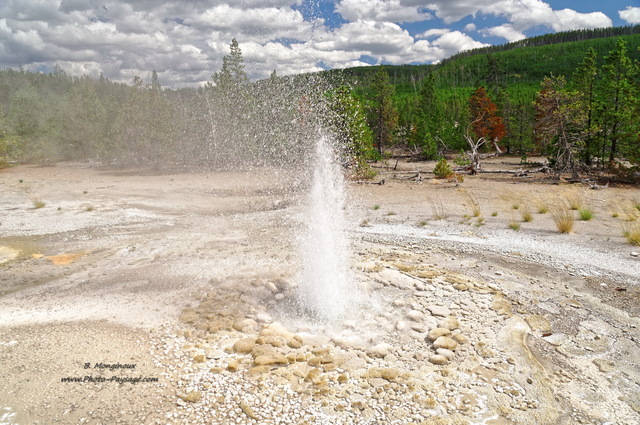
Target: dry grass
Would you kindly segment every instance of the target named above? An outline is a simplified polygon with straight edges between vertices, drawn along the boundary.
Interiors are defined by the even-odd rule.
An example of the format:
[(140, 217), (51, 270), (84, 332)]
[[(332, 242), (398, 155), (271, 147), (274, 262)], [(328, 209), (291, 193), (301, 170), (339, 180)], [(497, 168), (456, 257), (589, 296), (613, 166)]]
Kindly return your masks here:
[(428, 202), (429, 201), (431, 207), (432, 213), (432, 219), (437, 221), (445, 219), (449, 217), (449, 214), (447, 213), (441, 200), (440, 200), (436, 203), (437, 202), (429, 198)]
[(533, 213), (532, 213), (530, 205), (526, 203), (523, 203), (519, 209), (521, 217), (523, 222), (529, 222), (533, 221)]
[(575, 220), (573, 211), (570, 204), (561, 201), (550, 206), (550, 213), (553, 220), (556, 225), (557, 229), (560, 233), (572, 233), (573, 231)]
[(479, 202), (476, 196), (466, 190), (461, 190), (465, 198), (465, 202), (464, 204), (470, 211), (472, 217), (480, 217), (481, 213)]
[(586, 202), (586, 195), (584, 190), (576, 187), (572, 187), (565, 192), (565, 197), (571, 210), (579, 210), (585, 206)]
[(34, 209), (37, 209), (44, 208), (46, 204), (39, 195), (28, 186), (26, 186), (21, 188), (20, 187), (20, 191), (25, 194), (24, 195), (28, 197), (32, 204)]
[(523, 202), (524, 196), (520, 193), (509, 190), (507, 190), (499, 197), (508, 204), (509, 204), (511, 209), (518, 210)]
[(536, 212), (539, 214), (545, 214), (549, 212), (549, 205), (550, 201), (548, 197), (549, 196), (545, 196), (536, 199), (532, 202), (534, 202), (536, 208)]
[(616, 203), (615, 207), (618, 214), (617, 217), (619, 217), (625, 221), (632, 222), (640, 220), (640, 198), (628, 198), (620, 201)]
[(640, 246), (640, 223), (637, 222), (630, 225), (627, 225), (623, 233), (624, 236), (629, 243), (633, 245)]

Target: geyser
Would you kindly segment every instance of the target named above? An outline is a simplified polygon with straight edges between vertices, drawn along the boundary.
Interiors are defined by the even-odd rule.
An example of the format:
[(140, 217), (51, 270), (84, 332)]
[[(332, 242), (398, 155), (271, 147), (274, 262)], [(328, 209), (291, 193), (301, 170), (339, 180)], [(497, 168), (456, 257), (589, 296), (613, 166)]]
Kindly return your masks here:
[(334, 323), (344, 317), (348, 309), (354, 303), (356, 292), (348, 265), (350, 255), (349, 242), (347, 236), (348, 221), (345, 214), (346, 198), (345, 182), (338, 160), (338, 156), (327, 136), (320, 135), (316, 141), (312, 173), (312, 182), (309, 191), (305, 214), (305, 226), (301, 236), (300, 245), (302, 268), (298, 281), (299, 294), (298, 299), (303, 308), (311, 318), (325, 322)]

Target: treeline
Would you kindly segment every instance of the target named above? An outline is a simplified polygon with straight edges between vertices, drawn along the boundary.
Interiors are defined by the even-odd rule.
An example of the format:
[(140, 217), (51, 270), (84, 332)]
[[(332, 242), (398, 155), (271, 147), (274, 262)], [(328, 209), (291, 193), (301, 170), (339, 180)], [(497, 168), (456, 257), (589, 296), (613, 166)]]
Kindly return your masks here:
[(342, 136), (343, 151), (351, 156), (343, 161), (353, 165), (355, 152), (354, 140), (362, 141), (362, 135), (349, 128), (352, 118), (340, 121), (335, 116), (339, 102), (346, 103), (343, 109), (354, 117), (363, 116), (357, 104), (348, 105), (351, 92), (333, 92), (327, 78), (316, 75), (304, 75), (282, 78), (273, 73), (270, 79), (251, 83), (247, 77), (240, 48), (234, 39), (221, 70), (212, 74), (212, 81), (203, 87), (174, 90), (163, 89), (154, 70), (145, 81), (137, 76), (130, 85), (113, 82), (105, 78), (71, 77), (58, 68), (51, 74), (34, 73), (10, 69), (0, 71), (0, 161), (26, 161), (49, 163), (65, 160), (89, 160), (116, 166), (141, 166), (166, 169), (233, 168), (266, 165), (302, 165), (317, 134), (316, 128), (323, 126)]
[[(387, 74), (387, 82), (392, 88), (390, 98), (394, 108), (390, 113), (391, 137), (376, 135), (376, 145), (380, 151), (392, 148), (426, 159), (434, 159), (446, 151), (474, 151), (473, 146), (481, 138), (489, 145), (524, 158), (533, 153), (548, 155), (557, 170), (576, 170), (596, 164), (603, 166), (623, 157), (637, 164), (640, 160), (639, 145), (640, 117), (640, 33), (614, 38), (604, 38), (515, 49), (458, 58), (438, 66), (402, 67), (383, 66), (366, 69), (358, 68), (342, 71), (355, 87), (360, 99), (367, 107), (372, 128), (381, 121), (378, 113), (380, 86), (376, 81), (380, 74)], [(480, 118), (473, 110), (472, 99), (482, 87), (505, 128), (498, 145), (488, 131), (476, 132), (473, 123)], [(564, 124), (555, 126), (553, 131), (543, 130), (545, 114), (564, 120)], [(552, 100), (545, 96), (552, 89), (560, 110), (549, 109), (544, 103)], [(577, 37), (583, 32), (571, 32), (569, 37)], [(619, 31), (637, 31), (636, 26)], [(394, 75), (403, 79), (394, 84)], [(552, 39), (563, 39), (562, 35), (554, 35)], [(605, 31), (593, 31), (598, 36)]]
[(538, 152), (549, 156), (557, 170), (574, 171), (584, 167), (609, 164), (621, 158), (640, 163), (639, 141), (640, 111), (640, 33), (613, 38), (603, 38), (514, 49), (463, 57), (438, 65), (365, 67), (280, 78), (275, 71), (269, 79), (250, 83), (245, 72), (241, 49), (234, 39), (220, 69), (204, 87), (175, 90), (163, 89), (154, 71), (144, 80), (137, 76), (131, 84), (116, 83), (105, 78), (71, 77), (58, 68), (51, 75), (14, 70), (0, 70), (0, 160), (49, 162), (83, 159), (119, 166), (149, 166), (157, 168), (230, 168), (277, 164), (305, 168), (318, 129), (333, 136), (344, 164), (360, 177), (369, 175), (366, 161), (400, 150), (423, 159), (436, 159), (446, 152), (469, 151), (474, 161), (480, 148), (487, 146), (525, 157)]
[(583, 29), (555, 33), (551, 33), (533, 37), (526, 38), (521, 40), (500, 45), (495, 45), (472, 49), (455, 54), (441, 62), (443, 64), (463, 58), (478, 55), (492, 54), (504, 51), (528, 47), (536, 47), (554, 44), (572, 42), (587, 41), (602, 38), (609, 38), (640, 34), (640, 25), (631, 25), (633, 26), (611, 27), (605, 28)]

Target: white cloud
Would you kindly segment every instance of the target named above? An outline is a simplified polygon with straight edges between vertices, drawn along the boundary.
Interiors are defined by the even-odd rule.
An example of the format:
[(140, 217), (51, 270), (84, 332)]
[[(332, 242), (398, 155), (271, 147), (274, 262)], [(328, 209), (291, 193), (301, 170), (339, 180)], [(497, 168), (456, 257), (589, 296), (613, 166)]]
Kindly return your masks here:
[(416, 34), (416, 38), (427, 39), (433, 37), (441, 36), (445, 34), (450, 32), (451, 30), (446, 28), (442, 28), (440, 29), (430, 29), (424, 32), (417, 35)]
[[(163, 85), (176, 87), (208, 82), (212, 73), (220, 69), (222, 57), (228, 53), (231, 39), (238, 39), (251, 78), (265, 78), (274, 68), (281, 75), (320, 70), (322, 65), (335, 68), (364, 64), (365, 55), (378, 62), (398, 64), (435, 62), (465, 49), (485, 46), (467, 34), (449, 29), (445, 25), (469, 16), (479, 18), (465, 26), (465, 33), (477, 31), (483, 17), (494, 16), (505, 22), (492, 28), (480, 29), (481, 34), (501, 37), (511, 41), (522, 38), (528, 29), (541, 26), (558, 31), (568, 29), (611, 25), (611, 21), (601, 13), (579, 13), (571, 9), (555, 10), (541, 0), (357, 0), (335, 0), (335, 10), (348, 22), (331, 29), (321, 17), (321, 9), (329, 4), (328, 0), (312, 3), (294, 0), (136, 0), (0, 0), (0, 68), (22, 66), (31, 70), (52, 68), (56, 63), (71, 74), (87, 73), (96, 77), (101, 71), (110, 79), (130, 82), (134, 75), (145, 76), (155, 68)], [(638, 22), (638, 8), (629, 7), (619, 15), (629, 22)], [(435, 15), (443, 20), (429, 29)], [(402, 27), (409, 23), (415, 35)]]
[(345, 19), (352, 21), (363, 20), (383, 22), (393, 22), (397, 23), (408, 22), (415, 22), (427, 20), (431, 18), (430, 14), (419, 11), (418, 5), (403, 6), (401, 0), (341, 0), (336, 5), (336, 11), (342, 15)]
[(640, 24), (640, 7), (635, 7), (629, 6), (624, 10), (620, 10), (619, 13), (620, 18), (624, 20), (630, 24)]
[(444, 51), (444, 56), (439, 59), (443, 59), (461, 51), (488, 46), (487, 44), (476, 41), (467, 35), (458, 31), (452, 31), (444, 35), (432, 43)]
[(570, 9), (565, 9), (554, 12), (555, 18), (551, 26), (555, 31), (565, 31), (578, 29), (611, 27), (613, 24), (610, 18), (608, 18), (603, 12), (584, 13), (580, 13)]
[(480, 32), (486, 36), (493, 36), (500, 37), (505, 39), (509, 42), (514, 42), (526, 38), (525, 34), (513, 28), (512, 24), (503, 24), (503, 25), (495, 27), (484, 29)]
[(612, 21), (602, 12), (581, 13), (571, 9), (553, 10), (549, 4), (540, 0), (499, 0), (486, 5), (484, 1), (476, 2), (483, 5), (477, 8), (477, 12), (506, 18), (508, 22), (499, 26), (487, 28), (480, 30), (485, 35), (497, 36), (504, 38), (508, 41), (516, 41), (526, 37), (524, 32), (535, 27), (546, 27), (556, 31), (563, 31), (586, 28), (612, 27)]

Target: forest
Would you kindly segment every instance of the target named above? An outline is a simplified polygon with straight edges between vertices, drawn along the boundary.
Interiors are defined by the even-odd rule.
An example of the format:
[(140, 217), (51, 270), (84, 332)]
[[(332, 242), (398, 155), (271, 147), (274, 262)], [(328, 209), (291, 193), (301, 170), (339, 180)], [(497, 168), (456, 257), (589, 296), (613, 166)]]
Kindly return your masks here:
[(275, 164), (304, 165), (312, 137), (319, 126), (332, 135), (342, 148), (344, 164), (360, 177), (372, 176), (366, 164), (392, 154), (411, 155), (417, 160), (436, 160), (447, 154), (465, 151), (471, 162), (471, 172), (481, 171), (474, 166), (479, 152), (492, 150), (521, 156), (524, 162), (532, 153), (548, 156), (550, 167), (557, 171), (576, 173), (623, 163), (629, 168), (640, 164), (640, 26), (559, 33), (508, 44), (464, 52), (435, 65), (374, 66), (281, 77), (274, 71), (269, 79), (253, 82), (248, 80), (240, 46), (234, 38), (222, 66), (202, 88), (165, 89), (152, 69), (146, 79), (135, 77), (131, 84), (68, 75), (57, 66), (50, 75), (11, 69), (0, 70), (0, 163), (22, 162), (49, 163), (66, 160), (88, 160), (111, 166), (141, 166), (162, 169), (212, 169)]

